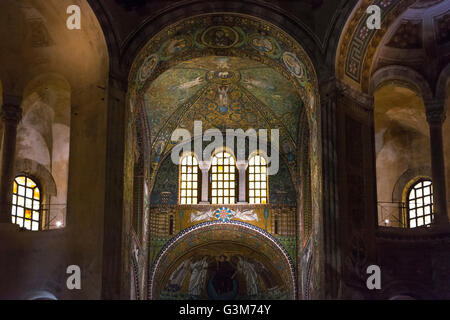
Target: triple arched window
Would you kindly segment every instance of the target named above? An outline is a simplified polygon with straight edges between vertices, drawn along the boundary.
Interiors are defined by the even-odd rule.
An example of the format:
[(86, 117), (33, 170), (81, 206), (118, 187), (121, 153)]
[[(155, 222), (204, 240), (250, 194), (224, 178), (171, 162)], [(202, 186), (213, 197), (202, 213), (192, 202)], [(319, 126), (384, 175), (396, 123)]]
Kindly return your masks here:
[[(201, 180), (206, 178), (208, 189), (205, 195), (212, 204), (236, 204), (239, 199), (239, 189), (244, 187), (246, 196), (246, 201), (251, 204), (264, 204), (268, 203), (268, 185), (267, 162), (264, 156), (258, 153), (250, 156), (248, 161), (248, 165), (238, 167), (234, 156), (230, 151), (221, 150), (213, 154), (210, 162), (210, 166), (204, 174), (207, 172), (208, 176), (204, 177), (200, 172), (198, 160), (194, 154), (182, 155), (179, 168), (179, 204), (199, 204), (201, 197)], [(245, 170), (245, 172), (238, 172), (241, 170)], [(239, 176), (244, 181), (240, 181)]]
[(40, 229), (41, 219), (41, 192), (36, 182), (30, 177), (23, 175), (15, 177), (13, 184), (12, 209), (12, 223), (18, 224), (21, 227), (29, 230), (36, 231)]
[(414, 184), (410, 187), (407, 193), (407, 215), (408, 227), (412, 228), (430, 225), (433, 219), (433, 186), (431, 180), (425, 179), (421, 179)]

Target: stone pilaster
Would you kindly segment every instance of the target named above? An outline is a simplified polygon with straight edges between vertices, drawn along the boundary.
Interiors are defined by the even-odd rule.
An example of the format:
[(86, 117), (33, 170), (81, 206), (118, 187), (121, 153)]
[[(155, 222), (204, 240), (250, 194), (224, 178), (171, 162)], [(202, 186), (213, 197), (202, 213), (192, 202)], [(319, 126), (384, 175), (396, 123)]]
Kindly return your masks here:
[(429, 125), (430, 133), (431, 164), (432, 168), (433, 197), (434, 215), (433, 226), (439, 226), (448, 225), (449, 222), (447, 213), (446, 198), (445, 164), (444, 159), (442, 126), (445, 119), (444, 100), (430, 100), (425, 102), (427, 121)]
[[(125, 135), (126, 129), (132, 120), (127, 113), (125, 100), (127, 85), (125, 76), (110, 74), (109, 79), (108, 91), (107, 134), (105, 190), (105, 204), (103, 244), (102, 289), (102, 299), (114, 299), (129, 298), (129, 291), (130, 279), (127, 274), (130, 263), (131, 249), (128, 235), (124, 236), (124, 230), (128, 231), (128, 227), (126, 219), (124, 201), (124, 171), (127, 170), (128, 174), (133, 174), (132, 166), (125, 168), (125, 145), (134, 141), (130, 138), (125, 142)], [(131, 213), (127, 212), (130, 221), (131, 223)], [(132, 181), (129, 177), (126, 181)]]
[(21, 102), (21, 97), (5, 95), (3, 100), (2, 113), (1, 117), (3, 122), (4, 131), (2, 147), (2, 156), (0, 186), (0, 223), (7, 223), (11, 221), (10, 219), (13, 181), (14, 177), (14, 165), (16, 149), (17, 126), (22, 116), (22, 111), (20, 106)]

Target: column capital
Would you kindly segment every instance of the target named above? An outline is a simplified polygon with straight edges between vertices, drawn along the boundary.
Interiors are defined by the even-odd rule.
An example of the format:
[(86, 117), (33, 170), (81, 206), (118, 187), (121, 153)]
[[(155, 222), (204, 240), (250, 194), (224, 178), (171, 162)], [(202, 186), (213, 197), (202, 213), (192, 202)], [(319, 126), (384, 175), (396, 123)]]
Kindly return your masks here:
[(248, 165), (248, 161), (246, 160), (238, 160), (237, 162), (236, 160), (236, 165), (239, 170), (244, 170), (246, 169)]
[(211, 161), (199, 161), (198, 163), (200, 170), (209, 170), (209, 169), (211, 165)]
[(352, 100), (358, 104), (362, 109), (367, 110), (373, 110), (374, 108), (374, 97), (375, 96), (366, 94), (342, 81), (336, 81), (336, 88), (340, 95), (348, 98)]
[(5, 122), (17, 124), (21, 119), (22, 115), (22, 110), (20, 106), (21, 104), (21, 97), (17, 96), (8, 95), (4, 95), (3, 104), (1, 111), (1, 117)]

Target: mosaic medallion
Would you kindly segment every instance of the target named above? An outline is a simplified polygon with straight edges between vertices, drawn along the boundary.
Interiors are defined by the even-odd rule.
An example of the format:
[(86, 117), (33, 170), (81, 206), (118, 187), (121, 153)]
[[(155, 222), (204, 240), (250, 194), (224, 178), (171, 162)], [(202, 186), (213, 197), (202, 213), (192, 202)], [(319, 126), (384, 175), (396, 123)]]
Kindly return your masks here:
[(155, 68), (159, 61), (158, 57), (156, 54), (152, 54), (145, 60), (139, 72), (139, 80), (143, 82), (144, 81), (149, 77)]
[(304, 79), (306, 75), (305, 69), (304, 65), (300, 62), (296, 55), (290, 52), (285, 52), (283, 55), (283, 60), (285, 65), (292, 74), (296, 77), (300, 79)]
[(223, 207), (216, 210), (216, 217), (219, 221), (226, 222), (230, 220), (232, 216), (232, 211), (228, 208)]
[(201, 37), (201, 40), (204, 45), (214, 48), (230, 48), (237, 44), (239, 40), (239, 35), (237, 31), (230, 27), (224, 26), (212, 26), (204, 31)]

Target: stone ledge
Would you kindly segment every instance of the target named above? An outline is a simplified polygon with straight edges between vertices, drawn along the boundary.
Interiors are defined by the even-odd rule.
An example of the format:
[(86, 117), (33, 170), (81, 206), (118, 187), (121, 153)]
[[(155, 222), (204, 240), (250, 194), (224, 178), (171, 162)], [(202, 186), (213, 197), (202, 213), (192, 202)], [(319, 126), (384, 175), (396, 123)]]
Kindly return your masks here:
[(443, 240), (450, 241), (450, 225), (446, 226), (439, 227), (421, 228), (416, 228), (412, 229), (392, 227), (387, 227), (379, 226), (376, 232), (376, 236), (377, 240), (387, 240), (410, 241), (441, 241)]

